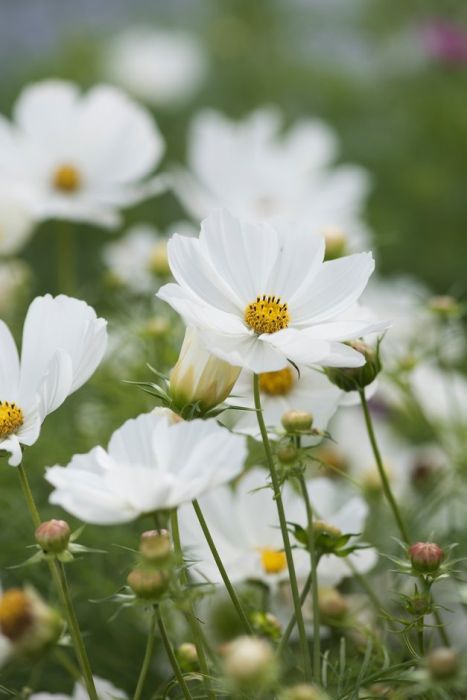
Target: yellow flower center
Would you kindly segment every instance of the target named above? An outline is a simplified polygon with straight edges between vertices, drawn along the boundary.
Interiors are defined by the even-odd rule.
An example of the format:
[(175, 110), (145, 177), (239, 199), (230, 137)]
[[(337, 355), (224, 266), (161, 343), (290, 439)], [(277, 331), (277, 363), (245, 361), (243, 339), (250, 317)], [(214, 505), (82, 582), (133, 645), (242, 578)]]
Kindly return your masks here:
[(262, 295), (258, 297), (246, 307), (244, 317), (246, 324), (258, 334), (268, 333), (274, 333), (280, 330), (288, 327), (290, 319), (288, 308), (286, 303), (281, 303), (280, 297)]
[(79, 189), (81, 185), (81, 177), (79, 172), (72, 164), (64, 163), (56, 169), (53, 175), (52, 182), (54, 188), (64, 193), (72, 193)]
[(13, 588), (7, 591), (0, 599), (0, 629), (2, 634), (13, 641), (19, 638), (32, 623), (33, 616), (30, 601), (27, 595), (20, 589)]
[(261, 560), (262, 566), (266, 574), (279, 574), (287, 568), (287, 561), (285, 552), (278, 550), (265, 548), (260, 550)]
[(292, 370), (288, 367), (281, 370), (261, 373), (259, 376), (259, 386), (262, 393), (272, 396), (283, 396), (288, 394), (292, 389), (294, 382), (294, 376)]
[(22, 425), (24, 421), (23, 411), (14, 403), (0, 401), (0, 438), (2, 439), (7, 437), (16, 432)]

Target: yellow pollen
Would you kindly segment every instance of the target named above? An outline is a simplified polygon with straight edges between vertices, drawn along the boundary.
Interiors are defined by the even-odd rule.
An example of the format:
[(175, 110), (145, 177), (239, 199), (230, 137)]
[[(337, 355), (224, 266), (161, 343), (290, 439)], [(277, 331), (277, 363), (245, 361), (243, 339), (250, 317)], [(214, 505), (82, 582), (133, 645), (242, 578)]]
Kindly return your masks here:
[(290, 319), (288, 308), (286, 303), (282, 303), (279, 297), (262, 295), (258, 297), (246, 307), (244, 317), (246, 324), (258, 334), (268, 333), (274, 333), (280, 330), (288, 327)]
[(288, 367), (281, 370), (262, 373), (259, 376), (259, 386), (262, 393), (272, 396), (283, 396), (288, 394), (292, 389), (294, 382), (294, 376), (292, 370)]
[(14, 403), (0, 401), (0, 438), (2, 439), (7, 437), (14, 433), (22, 426), (24, 419), (22, 410)]
[(81, 177), (79, 172), (73, 165), (65, 163), (58, 167), (53, 174), (52, 183), (55, 189), (65, 193), (72, 193), (79, 189), (81, 185)]
[(5, 593), (0, 599), (0, 630), (2, 634), (13, 641), (19, 638), (26, 631), (33, 621), (33, 617), (30, 600), (26, 594), (20, 589), (12, 588)]
[(260, 549), (261, 561), (262, 566), (266, 574), (279, 574), (287, 568), (287, 561), (285, 552), (278, 550), (264, 548), (266, 549)]

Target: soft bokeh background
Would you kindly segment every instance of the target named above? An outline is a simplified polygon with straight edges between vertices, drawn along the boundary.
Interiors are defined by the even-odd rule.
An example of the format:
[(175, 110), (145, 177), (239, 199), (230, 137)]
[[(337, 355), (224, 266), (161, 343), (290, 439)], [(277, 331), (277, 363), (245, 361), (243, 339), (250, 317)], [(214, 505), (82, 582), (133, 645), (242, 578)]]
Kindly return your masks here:
[[(433, 21), (453, 22), (467, 33), (467, 5), (462, 1), (346, 0), (184, 0), (161, 1), (81, 0), (73, 3), (60, 0), (0, 0), (0, 111), (7, 114), (22, 85), (48, 76), (75, 80), (85, 88), (101, 80), (100, 56), (106, 41), (118, 31), (134, 23), (192, 31), (204, 47), (209, 61), (207, 79), (193, 100), (180, 107), (155, 110), (155, 116), (168, 146), (163, 166), (183, 161), (188, 121), (200, 107), (210, 106), (236, 117), (264, 104), (278, 104), (290, 122), (307, 115), (321, 117), (337, 130), (341, 143), (341, 161), (360, 164), (369, 170), (373, 181), (366, 218), (375, 236), (379, 269), (384, 274), (409, 273), (428, 283), (434, 292), (466, 295), (467, 221), (467, 57), (438, 55), (429, 50), (425, 32)], [(127, 337), (115, 344), (112, 373), (107, 367), (45, 423), (41, 441), (26, 453), (26, 465), (44, 513), (58, 514), (46, 505), (47, 488), (42, 479), (44, 465), (67, 462), (73, 452), (86, 450), (105, 439), (125, 419), (153, 405), (142, 392), (117, 380), (121, 352), (121, 379), (147, 379), (146, 361), (166, 368), (175, 361), (180, 330), (174, 327), (162, 353), (155, 337), (143, 332), (132, 334), (129, 321), (137, 321), (139, 309), (102, 282), (101, 246), (117, 234), (81, 225), (76, 227), (75, 246), (80, 281), (79, 294), (110, 320), (110, 333), (119, 333), (124, 326)], [(70, 567), (80, 620), (89, 632), (88, 642), (96, 673), (131, 691), (145, 644), (143, 619), (129, 611), (112, 622), (113, 604), (91, 604), (87, 601), (111, 595), (123, 584), (131, 562), (115, 545), (135, 546), (140, 524), (122, 528), (103, 528), (84, 533), (82, 541), (107, 549), (107, 556), (85, 558)], [(21, 500), (15, 473), (3, 464), (0, 479), (0, 565), (5, 585), (27, 577), (46, 593), (48, 579), (44, 570), (12, 571), (7, 568), (27, 557), (19, 543), (32, 543), (31, 525)], [(35, 270), (23, 306), (34, 294), (58, 291), (52, 261), (59, 222), (44, 223), (22, 255)], [(184, 217), (176, 198), (168, 193), (126, 213), (126, 221), (150, 221), (161, 229)], [(63, 689), (63, 682), (48, 661), (32, 671), (43, 675), (48, 690)], [(30, 670), (24, 668), (1, 680), (7, 687), (29, 682)], [(123, 358), (128, 347), (142, 359), (129, 374)], [(22, 313), (10, 319), (20, 330)]]

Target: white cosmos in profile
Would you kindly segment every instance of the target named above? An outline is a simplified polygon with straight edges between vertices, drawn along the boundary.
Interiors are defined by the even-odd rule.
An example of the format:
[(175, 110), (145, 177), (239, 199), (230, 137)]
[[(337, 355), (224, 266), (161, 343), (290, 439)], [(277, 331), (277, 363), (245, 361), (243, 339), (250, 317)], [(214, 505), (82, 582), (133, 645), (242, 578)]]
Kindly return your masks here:
[(279, 217), (301, 221), (307, 227), (309, 234), (322, 234), (332, 242), (339, 239), (353, 251), (365, 249), (368, 237), (362, 214), (369, 187), (368, 174), (360, 167), (334, 164), (338, 150), (338, 144), (334, 131), (319, 119), (301, 120), (283, 134), (281, 113), (273, 108), (262, 108), (248, 115), (238, 122), (212, 110), (205, 110), (196, 116), (190, 130), (188, 148), (188, 170), (180, 170), (174, 174), (175, 190), (187, 210), (199, 221), (213, 208), (224, 207), (237, 216), (248, 221), (272, 220)]
[(174, 508), (185, 502), (194, 500), (207, 491), (236, 477), (242, 469), (246, 454), (246, 443), (244, 437), (232, 434), (213, 420), (178, 421), (174, 423), (166, 413), (153, 412), (129, 420), (113, 433), (107, 450), (97, 446), (87, 454), (75, 455), (67, 467), (54, 466), (47, 470), (46, 478), (55, 488), (50, 497), (52, 503), (60, 505), (68, 512), (86, 522), (104, 525), (131, 521), (143, 515)]
[(214, 212), (203, 221), (199, 238), (190, 238), (174, 234), (168, 245), (169, 266), (177, 284), (164, 285), (157, 294), (181, 314), (186, 324), (199, 329), (208, 350), (230, 363), (258, 373), (283, 369), (290, 360), (298, 365), (361, 366), (364, 362), (362, 355), (343, 343), (374, 330), (373, 324), (357, 317), (344, 320), (337, 318), (358, 300), (374, 268), (374, 262), (371, 253), (360, 253), (324, 263), (324, 240), (319, 236), (310, 236), (307, 228), (299, 224), (252, 224), (241, 222), (224, 210)]
[(7, 183), (18, 198), (41, 220), (52, 218), (89, 222), (104, 226), (116, 226), (120, 220), (119, 209), (134, 204), (161, 190), (161, 179), (144, 180), (160, 162), (164, 147), (162, 137), (149, 113), (116, 88), (104, 85), (94, 87), (82, 96), (76, 84), (57, 80), (47, 80), (25, 87), (13, 107), (13, 124), (2, 118), (0, 122), (0, 147), (2, 154), (0, 166), (0, 183)]
[(15, 467), (21, 462), (22, 454), (21, 445), (31, 445), (37, 441), (44, 418), (59, 407), (69, 395), (81, 387), (92, 375), (103, 357), (107, 341), (106, 321), (97, 317), (95, 311), (83, 301), (62, 295), (55, 297), (48, 295), (34, 299), (29, 308), (24, 325), (20, 360), (10, 329), (0, 320), (0, 449), (11, 453), (9, 463)]
[[(223, 486), (202, 497), (199, 503), (222, 561), (231, 580), (236, 583), (252, 579), (273, 585), (289, 578), (276, 506), (271, 489), (266, 487), (267, 474), (263, 469), (255, 468), (246, 473), (233, 488)], [(318, 478), (308, 482), (310, 497), (319, 514), (319, 518), (337, 527), (344, 533), (358, 534), (363, 530), (368, 509), (363, 499), (358, 496), (349, 497), (349, 493), (328, 479)], [(222, 581), (192, 507), (184, 506), (180, 511), (180, 525), (183, 546), (194, 563), (190, 570), (198, 580), (206, 580), (216, 584)], [(319, 571), (320, 585), (335, 585), (352, 573), (344, 560), (328, 554), (320, 560)], [(303, 499), (287, 482), (281, 490), (288, 522), (306, 525), (306, 513)], [(374, 566), (376, 559), (374, 551), (365, 549), (350, 555), (350, 559), (360, 573), (366, 571)], [(310, 570), (310, 555), (302, 549), (293, 549), (295, 568), (300, 578), (306, 577)]]

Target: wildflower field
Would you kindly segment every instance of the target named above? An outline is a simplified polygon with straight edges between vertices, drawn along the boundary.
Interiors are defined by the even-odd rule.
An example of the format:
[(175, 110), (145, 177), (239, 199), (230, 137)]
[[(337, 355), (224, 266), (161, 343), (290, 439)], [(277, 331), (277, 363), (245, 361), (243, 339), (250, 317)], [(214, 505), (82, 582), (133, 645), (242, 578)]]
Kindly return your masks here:
[(467, 382), (466, 308), (467, 12), (461, 1), (409, 3), (399, 0), (177, 0), (173, 3), (111, 0), (0, 2), (0, 676), (0, 697), (39, 700), (255, 699), (260, 700), (464, 700), (467, 696)]

